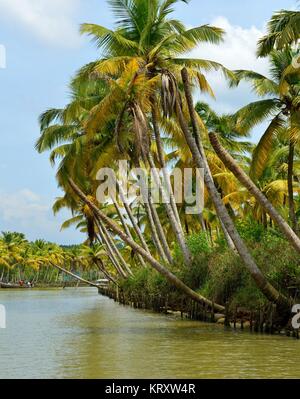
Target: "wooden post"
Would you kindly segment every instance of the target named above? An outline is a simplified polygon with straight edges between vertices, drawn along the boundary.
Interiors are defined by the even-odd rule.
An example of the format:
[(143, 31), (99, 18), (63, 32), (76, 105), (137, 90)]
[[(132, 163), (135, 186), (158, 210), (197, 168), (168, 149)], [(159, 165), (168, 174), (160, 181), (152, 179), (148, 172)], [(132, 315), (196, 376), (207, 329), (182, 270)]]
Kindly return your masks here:
[(257, 310), (255, 313), (255, 319), (254, 332), (256, 332), (256, 334), (259, 330), (260, 316), (260, 311)]
[(214, 301), (212, 306), (211, 313), (211, 322), (214, 323), (215, 321), (214, 306)]
[(225, 327), (230, 327), (230, 323), (229, 308), (229, 303), (227, 300), (225, 308)]
[(165, 301), (165, 314), (168, 314), (168, 294)]
[(207, 322), (207, 307), (205, 303), (204, 306), (204, 321)]
[(263, 332), (264, 316), (264, 311), (262, 307), (260, 307), (259, 313), (260, 317), (259, 324), (259, 329), (262, 334)]
[(234, 318), (234, 329), (236, 329), (237, 315), (237, 306), (235, 307)]
[(251, 311), (250, 316), (250, 332), (253, 332), (253, 311)]

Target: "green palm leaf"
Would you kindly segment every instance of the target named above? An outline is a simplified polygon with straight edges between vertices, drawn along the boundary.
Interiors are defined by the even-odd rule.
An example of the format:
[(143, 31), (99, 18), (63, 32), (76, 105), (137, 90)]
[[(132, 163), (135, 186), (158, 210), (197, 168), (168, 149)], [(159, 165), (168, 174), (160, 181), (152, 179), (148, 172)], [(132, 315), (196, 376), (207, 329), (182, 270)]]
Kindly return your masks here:
[(260, 178), (267, 163), (273, 144), (276, 135), (278, 131), (284, 127), (285, 122), (283, 118), (278, 114), (272, 121), (268, 128), (262, 137), (259, 143), (253, 152), (253, 156), (250, 171), (250, 176), (255, 180)]

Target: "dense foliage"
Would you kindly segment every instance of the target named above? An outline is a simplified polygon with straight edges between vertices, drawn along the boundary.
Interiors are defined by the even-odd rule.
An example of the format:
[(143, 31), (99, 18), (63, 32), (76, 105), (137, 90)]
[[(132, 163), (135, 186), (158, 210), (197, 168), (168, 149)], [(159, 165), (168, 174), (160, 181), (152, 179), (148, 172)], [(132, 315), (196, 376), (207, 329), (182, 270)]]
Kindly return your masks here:
[[(225, 32), (218, 27), (205, 25), (188, 29), (178, 20), (173, 19), (172, 14), (178, 0), (109, 0), (116, 23), (115, 31), (92, 23), (82, 25), (81, 32), (91, 36), (99, 51), (97, 60), (81, 68), (71, 82), (71, 100), (63, 109), (49, 109), (40, 116), (41, 135), (36, 144), (38, 152), (51, 151), (50, 160), (57, 168), (57, 181), (65, 194), (54, 203), (54, 212), (67, 207), (72, 213), (72, 218), (64, 223), (63, 229), (74, 225), (87, 236), (86, 257), (114, 283), (129, 287), (137, 286), (154, 294), (175, 288), (195, 301), (204, 302), (220, 310), (227, 299), (234, 296), (242, 302), (263, 299), (288, 307), (289, 286), (299, 285), (298, 271), (300, 246), (299, 231), (300, 203), (300, 70), (294, 62), (297, 56), (299, 33), (299, 12), (283, 11), (274, 15), (269, 24), (268, 35), (258, 43), (258, 56), (270, 57), (270, 74), (265, 76), (249, 70), (231, 71), (219, 63), (205, 59), (193, 59), (186, 56), (190, 51), (208, 42), (221, 47)], [(160, 189), (162, 198), (170, 192), (170, 202), (156, 204), (150, 194), (143, 203), (136, 196), (126, 197), (120, 188), (122, 176), (115, 175), (119, 196), (101, 204), (97, 199), (97, 175), (100, 168), (111, 168), (117, 172), (119, 160), (127, 160), (129, 168), (138, 167), (148, 171), (160, 168), (163, 176), (153, 173), (157, 182), (162, 176), (166, 185)], [(259, 99), (232, 114), (219, 115), (203, 101), (194, 106), (191, 93), (195, 89), (214, 97), (213, 89), (205, 77), (208, 71), (221, 71), (228, 83), (228, 90), (243, 81), (251, 82)], [(204, 169), (204, 211), (193, 216), (186, 212), (187, 202), (175, 202), (175, 192), (167, 174), (175, 168), (183, 169), (196, 167)], [(252, 128), (263, 121), (270, 121), (258, 145), (253, 145), (250, 139)], [(267, 255), (275, 252), (273, 263)], [(5, 252), (2, 258), (3, 267), (6, 261)], [(193, 187), (198, 178), (193, 175)]]

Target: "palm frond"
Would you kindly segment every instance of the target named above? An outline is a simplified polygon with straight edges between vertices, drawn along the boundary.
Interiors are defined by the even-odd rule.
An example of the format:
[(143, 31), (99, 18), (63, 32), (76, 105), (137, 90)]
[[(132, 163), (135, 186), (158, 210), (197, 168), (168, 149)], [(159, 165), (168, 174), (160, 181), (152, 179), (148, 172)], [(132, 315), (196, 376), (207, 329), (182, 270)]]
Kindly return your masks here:
[(260, 141), (254, 151), (250, 171), (250, 176), (255, 180), (260, 178), (267, 163), (272, 147), (276, 134), (279, 130), (283, 128), (285, 122), (283, 118), (279, 115), (274, 118), (266, 131), (260, 140)]
[(237, 126), (240, 131), (248, 131), (258, 124), (262, 122), (269, 117), (273, 117), (281, 111), (280, 104), (279, 100), (275, 99), (267, 99), (251, 103), (239, 110), (235, 115), (236, 120), (237, 122)]

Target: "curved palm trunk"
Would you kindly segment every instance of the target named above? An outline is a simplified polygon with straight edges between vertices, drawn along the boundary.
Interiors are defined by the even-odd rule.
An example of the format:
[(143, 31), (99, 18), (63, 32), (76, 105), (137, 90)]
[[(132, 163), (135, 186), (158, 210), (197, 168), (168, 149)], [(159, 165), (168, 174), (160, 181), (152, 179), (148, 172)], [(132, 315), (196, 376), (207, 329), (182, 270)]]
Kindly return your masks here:
[(122, 266), (123, 270), (125, 270), (126, 276), (132, 276), (133, 274), (129, 266), (123, 257), (116, 245), (110, 233), (110, 232), (107, 231), (104, 225), (103, 224), (104, 231), (111, 246), (118, 259), (119, 259)]
[(102, 220), (97, 219), (97, 222), (99, 234), (101, 239), (100, 241), (106, 246), (108, 255), (110, 260), (112, 264), (115, 268), (118, 273), (122, 278), (126, 278), (128, 277), (124, 270), (122, 268), (118, 261), (110, 244), (107, 238), (104, 233), (103, 229), (103, 225), (101, 221)]
[(179, 100), (176, 105), (177, 114), (179, 121), (181, 127), (191, 151), (197, 167), (204, 169), (204, 176), (206, 185), (218, 215), (222, 221), (232, 240), (241, 258), (246, 266), (257, 286), (266, 297), (270, 301), (277, 304), (279, 309), (285, 317), (290, 310), (290, 305), (288, 299), (284, 296), (274, 287), (270, 284), (264, 275), (257, 266), (252, 256), (240, 236), (232, 220), (231, 219), (225, 206), (214, 183), (200, 137), (200, 133), (196, 118), (190, 86), (188, 73), (185, 67), (182, 71), (182, 77), (187, 101), (192, 123), (194, 133), (196, 140), (191, 133), (188, 125), (183, 115)]
[(107, 279), (117, 286), (119, 287), (118, 283), (116, 281), (110, 274), (106, 269), (104, 264), (102, 260), (100, 259), (96, 260), (95, 259), (95, 263), (100, 272), (101, 272), (105, 275)]
[(165, 182), (170, 198), (170, 203), (172, 207), (175, 216), (177, 220), (177, 223), (181, 225), (181, 222), (176, 202), (173, 191), (167, 171), (164, 155), (163, 145), (161, 139), (158, 124), (157, 106), (157, 102), (155, 98), (152, 98), (152, 121), (156, 144), (159, 160), (160, 165), (162, 169)]
[(166, 268), (157, 261), (146, 251), (139, 245), (127, 236), (116, 224), (91, 202), (88, 198), (80, 189), (74, 182), (70, 177), (69, 179), (70, 185), (79, 198), (91, 208), (96, 216), (100, 219), (117, 235), (125, 242), (135, 251), (141, 254), (148, 263), (158, 272), (162, 275), (173, 285), (179, 290), (194, 301), (201, 304), (205, 304), (214, 310), (218, 312), (222, 312), (225, 310), (223, 306), (216, 304), (204, 297), (200, 295), (194, 291), (186, 285), (177, 277)]
[(139, 226), (134, 216), (126, 198), (121, 184), (120, 185), (118, 181), (116, 183), (118, 188), (121, 200), (124, 205), (125, 209), (130, 220), (136, 233), (139, 238), (141, 243), (144, 250), (150, 253), (148, 246)]
[(96, 284), (86, 280), (65, 269), (60, 266), (57, 265), (53, 263), (51, 263), (53, 267), (57, 268), (58, 269), (64, 273), (71, 276), (76, 279), (78, 280), (78, 281), (93, 287), (99, 288), (99, 285)]
[(172, 207), (170, 203), (169, 204), (169, 199), (163, 187), (161, 187), (160, 178), (157, 171), (153, 160), (151, 154), (148, 154), (148, 160), (149, 164), (152, 170), (156, 185), (159, 187), (167, 214), (173, 231), (179, 244), (183, 254), (186, 265), (191, 265), (192, 258), (189, 250), (187, 246), (184, 233), (182, 228), (181, 223), (178, 222)]
[[(112, 199), (114, 205), (119, 217), (124, 229), (125, 233), (132, 239), (133, 239), (133, 237), (128, 226), (127, 225), (122, 213), (119, 206), (117, 202), (113, 197)], [(146, 268), (147, 267), (145, 261), (144, 263), (144, 259), (138, 254), (138, 258), (142, 266), (142, 267)]]
[(290, 142), (289, 146), (288, 167), (288, 191), (289, 211), (290, 221), (291, 221), (294, 233), (299, 237), (299, 227), (295, 210), (294, 193), (293, 181), (294, 179), (294, 159), (295, 145), (291, 139)]
[(122, 269), (125, 270), (126, 277), (128, 277), (130, 275), (132, 276), (133, 274), (127, 263), (120, 252), (115, 243), (110, 233), (106, 228), (104, 224), (99, 220), (99, 224), (100, 223), (104, 234), (113, 252), (118, 259), (119, 259), (122, 266)]
[(174, 261), (172, 257), (171, 253), (161, 222), (155, 206), (151, 200), (150, 196), (149, 203), (150, 210), (151, 212), (153, 217), (153, 221), (155, 225), (157, 231), (158, 237), (160, 241), (168, 262), (172, 264)]
[(154, 244), (161, 259), (164, 263), (168, 263), (168, 259), (165, 253), (157, 232), (156, 225), (153, 218), (152, 211), (150, 205), (150, 199), (149, 203), (145, 202), (144, 205), (145, 212), (147, 216), (149, 223), (151, 234)]
[[(211, 143), (215, 151), (220, 159), (224, 164), (247, 189), (255, 198), (257, 201), (270, 216), (294, 248), (300, 253), (300, 240), (299, 238), (284, 219), (277, 211), (275, 208), (249, 177), (236, 162), (232, 157), (221, 145), (215, 133), (210, 133), (209, 135)], [(293, 192), (293, 186), (292, 188), (292, 194)], [(294, 202), (292, 199), (293, 204), (294, 206)]]
[(221, 219), (220, 221), (221, 227), (226, 241), (229, 248), (236, 252), (237, 252), (236, 248), (233, 241), (230, 236), (223, 222), (222, 221)]

